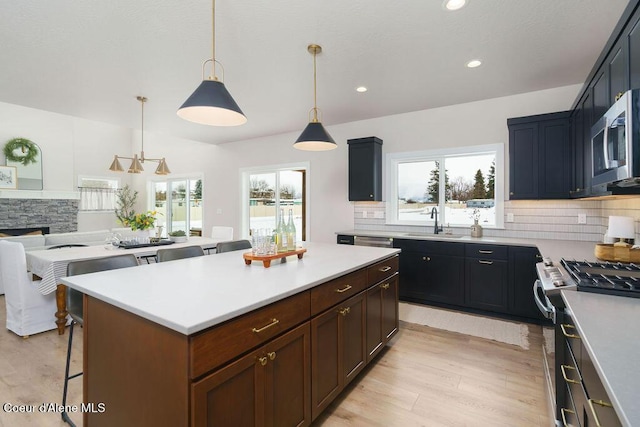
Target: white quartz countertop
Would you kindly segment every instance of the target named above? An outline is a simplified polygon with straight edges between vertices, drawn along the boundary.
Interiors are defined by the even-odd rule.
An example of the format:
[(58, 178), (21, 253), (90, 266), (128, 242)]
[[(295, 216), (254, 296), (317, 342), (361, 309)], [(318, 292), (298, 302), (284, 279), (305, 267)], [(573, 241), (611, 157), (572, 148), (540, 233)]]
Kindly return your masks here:
[(621, 421), (624, 426), (640, 426), (640, 406), (638, 400), (640, 385), (640, 371), (638, 359), (640, 355), (640, 341), (637, 336), (636, 327), (640, 322), (640, 299), (583, 292), (570, 292), (562, 291), (561, 293), (567, 307), (571, 311), (578, 332), (601, 380)]
[(307, 251), (299, 261), (296, 256), (288, 257), (286, 264), (274, 259), (270, 268), (264, 268), (261, 262), (254, 261), (250, 266), (245, 265), (242, 255), (245, 251), (237, 251), (167, 262), (77, 276), (62, 278), (62, 283), (89, 295), (184, 334), (189, 335), (300, 292), (398, 253), (398, 249), (392, 249), (316, 243), (305, 243)]
[(568, 259), (587, 260), (592, 261), (597, 260), (594, 254), (595, 242), (560, 240), (519, 238), (495, 237), (488, 237), (474, 238), (467, 235), (455, 235), (420, 233), (378, 231), (356, 230), (349, 230), (335, 233), (342, 235), (407, 239), (445, 241), (466, 243), (492, 244), (518, 246), (528, 246), (537, 247), (543, 257), (548, 257), (555, 261), (558, 261), (563, 258)]

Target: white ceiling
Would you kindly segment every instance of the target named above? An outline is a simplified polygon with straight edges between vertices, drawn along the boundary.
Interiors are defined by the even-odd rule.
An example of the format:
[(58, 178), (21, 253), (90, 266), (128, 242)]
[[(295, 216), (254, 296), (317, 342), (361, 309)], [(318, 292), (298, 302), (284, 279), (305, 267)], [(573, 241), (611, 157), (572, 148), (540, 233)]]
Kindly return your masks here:
[[(249, 123), (239, 127), (221, 128), (189, 123), (177, 117), (176, 111), (202, 80), (201, 62), (211, 57), (211, 2), (207, 0), (55, 0), (0, 1), (0, 101), (135, 128), (140, 127), (140, 107), (135, 95), (146, 95), (145, 130), (216, 144), (304, 129), (313, 100), (313, 60), (306, 48), (309, 43), (321, 44), (324, 52), (318, 56), (318, 105), (323, 113), (322, 123), (329, 125), (567, 85), (583, 83), (627, 4), (628, 0), (470, 0), (468, 6), (457, 12), (444, 11), (441, 0), (218, 0), (216, 4), (216, 57), (225, 67), (225, 84), (246, 115)], [(483, 60), (483, 66), (468, 70), (463, 64), (476, 57)], [(354, 90), (361, 84), (370, 89), (362, 95)]]

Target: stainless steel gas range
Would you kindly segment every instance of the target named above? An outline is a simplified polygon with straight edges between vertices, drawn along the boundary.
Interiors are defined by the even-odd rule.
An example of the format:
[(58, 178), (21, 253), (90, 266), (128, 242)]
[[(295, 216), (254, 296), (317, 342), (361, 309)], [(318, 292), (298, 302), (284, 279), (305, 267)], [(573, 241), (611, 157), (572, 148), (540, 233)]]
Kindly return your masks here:
[(560, 291), (565, 290), (581, 291), (640, 298), (640, 266), (632, 264), (581, 261), (561, 259), (558, 263), (546, 258), (536, 265), (538, 279), (533, 286), (534, 298), (541, 312), (556, 325), (554, 329), (554, 352), (550, 352), (543, 348), (545, 373), (549, 386), (549, 393), (557, 425), (561, 425), (562, 414), (558, 412), (555, 403), (557, 395), (561, 398), (564, 392), (563, 385), (562, 369), (559, 365), (563, 357), (555, 357), (557, 352), (562, 352), (564, 348), (564, 338), (559, 324), (568, 313), (561, 296)]

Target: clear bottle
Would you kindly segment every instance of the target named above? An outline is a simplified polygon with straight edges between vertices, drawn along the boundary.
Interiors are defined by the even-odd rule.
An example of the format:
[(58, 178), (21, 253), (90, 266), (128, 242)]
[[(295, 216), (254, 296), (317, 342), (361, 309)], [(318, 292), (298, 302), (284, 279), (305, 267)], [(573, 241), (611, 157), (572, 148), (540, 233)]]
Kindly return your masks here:
[(289, 251), (294, 251), (296, 248), (296, 230), (295, 225), (293, 219), (293, 210), (289, 208), (289, 214), (287, 226), (287, 241), (288, 245), (287, 247)]
[(277, 238), (277, 252), (286, 252), (288, 247), (287, 234), (287, 230), (286, 226), (284, 222), (284, 211), (285, 210), (281, 209), (279, 222), (276, 230)]

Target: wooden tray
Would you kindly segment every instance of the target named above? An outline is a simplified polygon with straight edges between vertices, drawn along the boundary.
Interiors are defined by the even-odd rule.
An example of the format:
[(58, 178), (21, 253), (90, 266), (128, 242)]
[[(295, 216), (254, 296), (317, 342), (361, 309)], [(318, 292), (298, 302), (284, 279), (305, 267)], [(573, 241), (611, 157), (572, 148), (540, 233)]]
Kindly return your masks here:
[(299, 248), (293, 251), (283, 252), (271, 255), (255, 255), (251, 252), (247, 252), (243, 254), (243, 256), (246, 265), (250, 265), (253, 260), (262, 261), (265, 268), (269, 268), (272, 260), (278, 259), (282, 259), (289, 256), (297, 255), (298, 259), (302, 259), (304, 254), (307, 250), (304, 248)]

